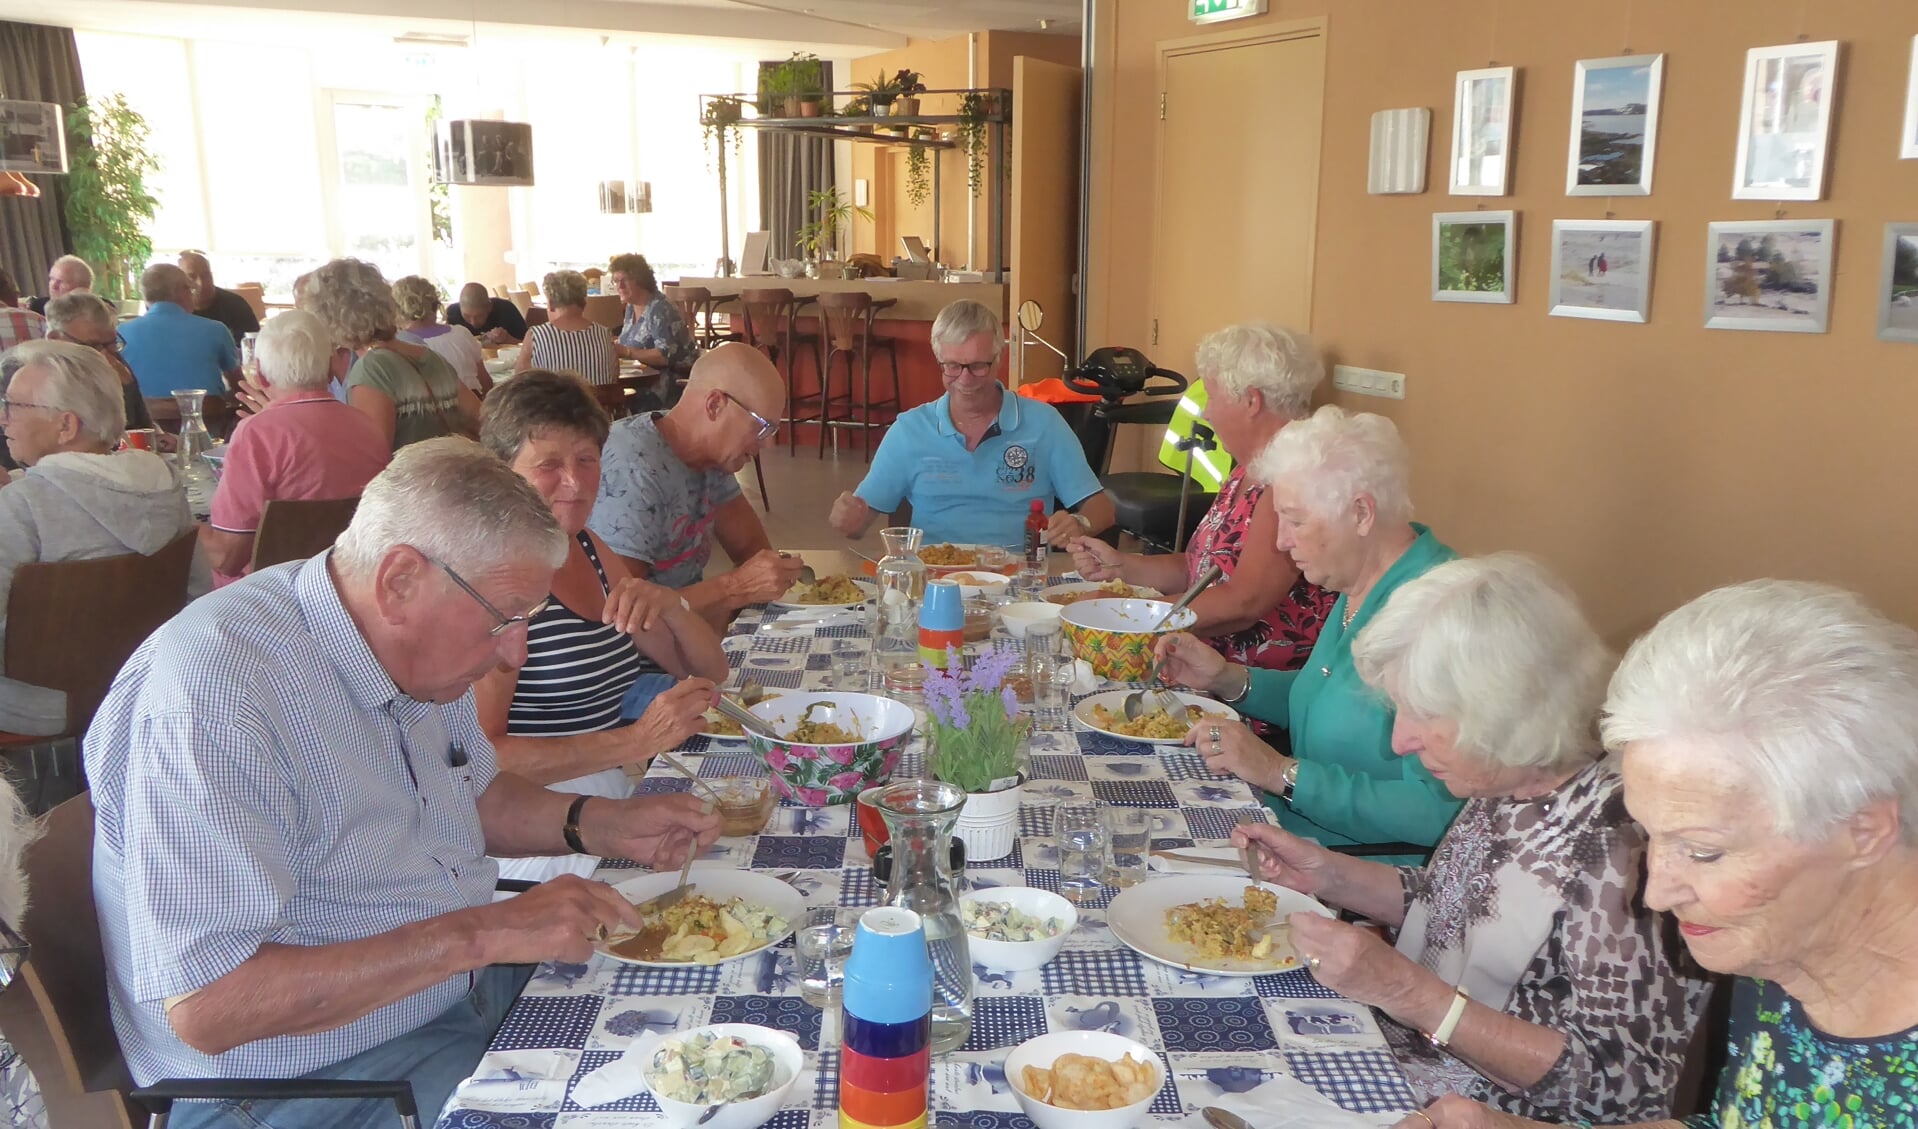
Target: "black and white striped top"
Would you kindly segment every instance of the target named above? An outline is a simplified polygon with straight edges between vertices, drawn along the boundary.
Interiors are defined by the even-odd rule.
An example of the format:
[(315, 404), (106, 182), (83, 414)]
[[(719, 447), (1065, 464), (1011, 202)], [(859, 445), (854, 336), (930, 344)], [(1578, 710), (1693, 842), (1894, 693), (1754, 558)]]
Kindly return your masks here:
[[(619, 726), (622, 701), (640, 674), (659, 671), (660, 667), (638, 651), (632, 637), (609, 625), (585, 618), (556, 600), (528, 625), (528, 659), (520, 673), (509, 711), (507, 733), (517, 736), (569, 736), (595, 732)], [(598, 575), (603, 591), (611, 589), (588, 532), (582, 531), (576, 536)]]
[(548, 323), (531, 328), (526, 344), (532, 351), (532, 367), (561, 372), (570, 372), (595, 385), (616, 383), (618, 376), (618, 360), (615, 341), (609, 330), (597, 324), (583, 330), (565, 330)]

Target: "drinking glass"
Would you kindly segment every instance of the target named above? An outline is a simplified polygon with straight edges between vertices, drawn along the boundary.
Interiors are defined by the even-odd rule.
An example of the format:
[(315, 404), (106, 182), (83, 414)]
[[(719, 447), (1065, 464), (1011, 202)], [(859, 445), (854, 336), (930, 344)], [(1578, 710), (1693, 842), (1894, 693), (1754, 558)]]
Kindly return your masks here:
[(1107, 835), (1102, 802), (1094, 800), (1067, 800), (1059, 802), (1054, 811), (1053, 831), (1059, 857), (1059, 893), (1076, 904), (1099, 896), (1107, 849)]
[(1063, 632), (1061, 624), (1055, 619), (1028, 624), (1024, 633), (1024, 651), (1029, 656), (1037, 654), (1057, 656), (1063, 653)]
[(1150, 850), (1152, 825), (1151, 812), (1145, 808), (1115, 804), (1106, 805), (1104, 815), (1107, 840), (1107, 851), (1104, 878), (1107, 885), (1120, 888), (1133, 886), (1147, 877), (1147, 861)]
[(806, 1003), (823, 1009), (839, 1002), (845, 975), (846, 962), (851, 952), (861, 910), (834, 906), (818, 906), (808, 909), (794, 941), (799, 968), (801, 997)]
[(833, 642), (832, 657), (837, 689), (848, 691), (865, 692), (868, 688), (871, 647), (862, 641), (850, 639), (838, 639)]

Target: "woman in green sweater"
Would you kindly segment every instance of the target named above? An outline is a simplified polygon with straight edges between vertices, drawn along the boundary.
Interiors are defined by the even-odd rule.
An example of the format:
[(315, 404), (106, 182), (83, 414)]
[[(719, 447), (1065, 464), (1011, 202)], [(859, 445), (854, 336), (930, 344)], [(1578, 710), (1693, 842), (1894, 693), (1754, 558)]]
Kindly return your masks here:
[(1291, 755), (1270, 747), (1241, 723), (1196, 725), (1186, 737), (1215, 772), (1228, 773), (1262, 789), (1282, 828), (1329, 846), (1402, 842), (1436, 845), (1461, 805), (1414, 757), (1398, 755), (1392, 747), (1395, 715), (1390, 703), (1368, 688), (1353, 668), (1350, 642), (1399, 586), (1457, 555), (1422, 525), (1414, 523), (1407, 484), (1409, 457), (1393, 423), (1384, 417), (1327, 406), (1281, 430), (1253, 465), (1252, 476), (1268, 485), (1278, 519), (1277, 548), (1289, 554), (1307, 580), (1340, 594), (1303, 669), (1296, 671), (1261, 670), (1233, 664), (1191, 634), (1171, 634), (1158, 643), (1162, 679), (1213, 694), (1245, 713), (1289, 732)]

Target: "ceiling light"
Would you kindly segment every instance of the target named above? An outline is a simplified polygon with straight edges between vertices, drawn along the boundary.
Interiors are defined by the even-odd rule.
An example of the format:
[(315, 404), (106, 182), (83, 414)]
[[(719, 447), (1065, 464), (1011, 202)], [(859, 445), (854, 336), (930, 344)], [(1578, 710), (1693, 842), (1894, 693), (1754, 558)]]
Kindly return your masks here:
[(458, 34), (410, 32), (394, 37), (393, 44), (401, 46), (428, 47), (451, 47), (464, 48), (469, 46), (468, 36)]

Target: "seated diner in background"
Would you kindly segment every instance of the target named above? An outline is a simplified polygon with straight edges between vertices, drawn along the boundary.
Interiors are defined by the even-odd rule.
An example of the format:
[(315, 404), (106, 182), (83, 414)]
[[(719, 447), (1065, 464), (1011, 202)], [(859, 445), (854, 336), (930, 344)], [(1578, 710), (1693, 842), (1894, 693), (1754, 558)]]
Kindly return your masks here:
[(192, 297), (189, 309), (197, 316), (220, 323), (227, 329), (236, 345), (241, 343), (246, 334), (260, 331), (261, 325), (250, 304), (240, 294), (215, 286), (210, 264), (204, 255), (196, 251), (185, 251), (178, 256), (177, 264), (190, 281)]
[[(429, 1119), (473, 1068), (537, 962), (585, 962), (608, 930), (639, 924), (632, 905), (605, 884), (566, 875), (495, 903), (496, 866), (488, 857), (581, 851), (671, 868), (718, 837), (718, 820), (695, 796), (674, 794), (580, 804), (499, 768), (476, 715), (470, 685), (494, 666), (520, 662), (531, 611), (544, 603), (568, 542), (545, 503), (525, 481), (472, 441), (445, 438), (408, 446), (367, 489), (351, 525), (329, 554), (268, 571), (212, 594), (160, 628), (122, 669), (95, 718), (84, 752), (96, 812), (93, 873), (115, 1030), (136, 1085), (171, 1077), (406, 1079)], [(337, 1100), (181, 1102), (173, 1107), (174, 1127), (380, 1125), (393, 1114), (388, 1101)]]
[(492, 380), (485, 366), (485, 355), (479, 343), (472, 333), (460, 327), (443, 324), (437, 320), (442, 305), (439, 291), (433, 283), (419, 276), (407, 276), (394, 281), (392, 288), (399, 318), (398, 339), (425, 346), (437, 353), (451, 365), (464, 385), (482, 398), (492, 386)]
[(119, 380), (126, 408), (128, 429), (152, 429), (154, 424), (136, 377), (121, 355), (122, 341), (116, 328), (117, 321), (113, 308), (97, 296), (85, 291), (72, 291), (47, 303), (46, 334), (48, 339), (66, 341), (92, 349), (108, 362)]
[[(1911, 892), (1918, 889), (1918, 635), (1840, 589), (1804, 582), (1761, 580), (1715, 590), (1670, 613), (1630, 648), (1612, 678), (1599, 730), (1622, 775), (1625, 806), (1649, 839), (1645, 903), (1673, 916), (1692, 957), (1707, 970), (1732, 976), (1727, 1059), (1707, 1111), (1685, 1118), (1688, 1129), (1818, 1126), (1896, 1129), (1913, 1125), (1918, 1061), (1918, 921)], [(1452, 1094), (1398, 1123), (1397, 1129), (1526, 1129), (1533, 1122)]]
[(328, 330), (313, 314), (291, 309), (273, 317), (259, 333), (256, 347), (264, 409), (240, 421), (229, 442), (207, 523), (200, 527), (200, 544), (213, 568), (216, 587), (227, 584), (250, 572), (255, 539), (268, 501), (355, 498), (391, 459), (390, 445), (366, 414), (336, 400), (328, 390), (336, 353)]
[(1195, 726), (1186, 738), (1214, 772), (1229, 773), (1267, 792), (1266, 801), (1285, 830), (1327, 845), (1406, 843), (1428, 847), (1437, 843), (1461, 805), (1416, 759), (1393, 752), (1394, 709), (1363, 683), (1352, 663), (1351, 640), (1402, 584), (1457, 556), (1425, 527), (1412, 522), (1408, 453), (1390, 419), (1327, 405), (1282, 429), (1254, 462), (1248, 474), (1265, 484), (1277, 517), (1277, 549), (1288, 554), (1309, 581), (1340, 594), (1302, 670), (1276, 672), (1232, 663), (1190, 633), (1169, 634), (1157, 643), (1161, 680), (1213, 694), (1246, 715), (1288, 731), (1291, 755), (1282, 754), (1238, 722)]
[(1360, 633), (1352, 649), (1358, 673), (1396, 710), (1394, 752), (1417, 759), (1466, 804), (1424, 867), (1399, 867), (1343, 855), (1268, 824), (1242, 826), (1233, 839), (1262, 845), (1265, 877), (1397, 932), (1395, 944), (1372, 929), (1310, 914), (1292, 915), (1290, 939), (1319, 984), (1385, 1013), (1384, 1033), (1421, 1104), (1459, 1092), (1521, 1116), (1616, 1122), (1666, 1117), (1708, 992), (1707, 978), (1688, 958), (1672, 923), (1643, 904), (1645, 837), (1625, 811), (1619, 779), (1603, 761), (1595, 724), (1612, 658), (1563, 585), (1529, 557), (1502, 554), (1443, 563), (1403, 585)]
[(120, 324), (121, 352), (146, 397), (167, 398), (182, 390), (199, 390), (224, 397), (241, 379), (239, 351), (234, 339), (222, 324), (192, 314), (193, 289), (186, 273), (176, 266), (162, 263), (148, 267), (141, 277), (141, 289), (148, 308), (143, 315)]
[[(501, 768), (560, 792), (618, 798), (629, 796), (634, 787), (623, 766), (641, 765), (700, 731), (716, 685), (730, 673), (718, 634), (673, 590), (631, 576), (622, 562), (586, 527), (598, 494), (601, 454), (610, 421), (585, 384), (572, 374), (533, 370), (503, 383), (485, 403), (482, 443), (535, 488), (569, 537), (566, 557), (553, 579), (550, 597), (528, 624), (523, 662), (498, 666), (474, 686), (480, 725), (494, 745)], [(592, 859), (559, 857), (501, 860), (502, 877), (542, 880), (570, 868), (590, 876)], [(622, 720), (622, 702), (640, 680), (678, 684), (658, 692), (634, 724)]]
[[(16, 571), (25, 564), (157, 553), (194, 528), (194, 520), (169, 464), (156, 453), (134, 449), (115, 451), (124, 435), (124, 410), (119, 379), (96, 352), (68, 342), (34, 341), (14, 347), (0, 362), (0, 422), (11, 458), (25, 469), (17, 480), (0, 486), (0, 656), (4, 656), (4, 632), (8, 597)], [(58, 734), (66, 725), (65, 693), (7, 678), (0, 669), (0, 731), (33, 735)], [(194, 553), (187, 593), (195, 597), (209, 590), (212, 581), (203, 554)]]
[(449, 434), (467, 437), (477, 434), (479, 398), (463, 385), (450, 363), (427, 347), (397, 339), (398, 309), (391, 289), (373, 264), (354, 259), (335, 259), (312, 271), (299, 289), (298, 308), (314, 314), (330, 330), (335, 344), (349, 349), (356, 358), (346, 376), (347, 403), (369, 416), (395, 451), (410, 443)]
[(931, 345), (946, 392), (937, 400), (905, 411), (887, 430), (858, 489), (840, 494), (828, 517), (832, 527), (850, 539), (862, 537), (875, 517), (891, 513), (908, 501), (912, 506), (912, 525), (924, 530), (925, 541), (989, 545), (1019, 550), (1032, 500), (1049, 512), (1047, 535), (1050, 545), (1062, 547), (1075, 537), (1102, 532), (1114, 523), (1114, 507), (1086, 460), (1080, 441), (1053, 406), (1009, 392), (997, 374), (1005, 339), (999, 315), (981, 303), (961, 299), (942, 309), (930, 330)]
[(693, 335), (678, 307), (662, 293), (652, 268), (641, 254), (629, 253), (614, 256), (608, 266), (611, 284), (624, 305), (622, 326), (618, 336), (618, 355), (667, 374), (668, 390), (683, 384), (698, 354)]
[(1288, 556), (1276, 547), (1277, 519), (1265, 486), (1249, 478), (1247, 464), (1289, 423), (1310, 414), (1312, 395), (1323, 379), (1324, 367), (1309, 336), (1263, 323), (1252, 323), (1219, 329), (1199, 342), (1195, 367), (1207, 399), (1203, 418), (1235, 465), (1206, 515), (1190, 538), (1183, 555), (1125, 553), (1095, 537), (1075, 537), (1070, 543), (1075, 568), (1086, 581), (1119, 581), (1175, 595), (1195, 583), (1208, 564), (1218, 564), (1223, 577), (1189, 605), (1198, 618), (1191, 630), (1233, 662), (1256, 668), (1295, 670), (1304, 664), (1336, 595), (1308, 581)]
[(46, 307), (49, 302), (70, 292), (79, 291), (90, 292), (95, 278), (92, 267), (83, 259), (71, 254), (59, 256), (49, 267), (47, 283), (47, 292), (44, 296), (32, 297), (26, 301), (26, 308), (36, 314), (44, 316)]
[(485, 345), (494, 346), (517, 344), (524, 338), (527, 328), (524, 317), (511, 300), (492, 296), (485, 285), (473, 282), (463, 285), (458, 302), (446, 306), (445, 317), (447, 324), (466, 329)]
[(588, 286), (584, 276), (573, 270), (548, 272), (542, 283), (548, 305), (549, 321), (532, 327), (518, 353), (514, 371), (518, 374), (536, 369), (572, 373), (592, 385), (616, 384), (620, 373), (617, 346), (610, 331), (584, 315)]
[[(614, 423), (605, 446), (603, 473), (591, 527), (634, 574), (676, 590), (713, 625), (722, 627), (739, 609), (779, 597), (797, 580), (803, 561), (774, 552), (761, 519), (735, 477), (775, 435), (785, 401), (785, 384), (770, 360), (752, 346), (728, 342), (699, 358), (680, 399), (669, 411), (640, 413)], [(736, 567), (706, 579), (715, 541)]]

